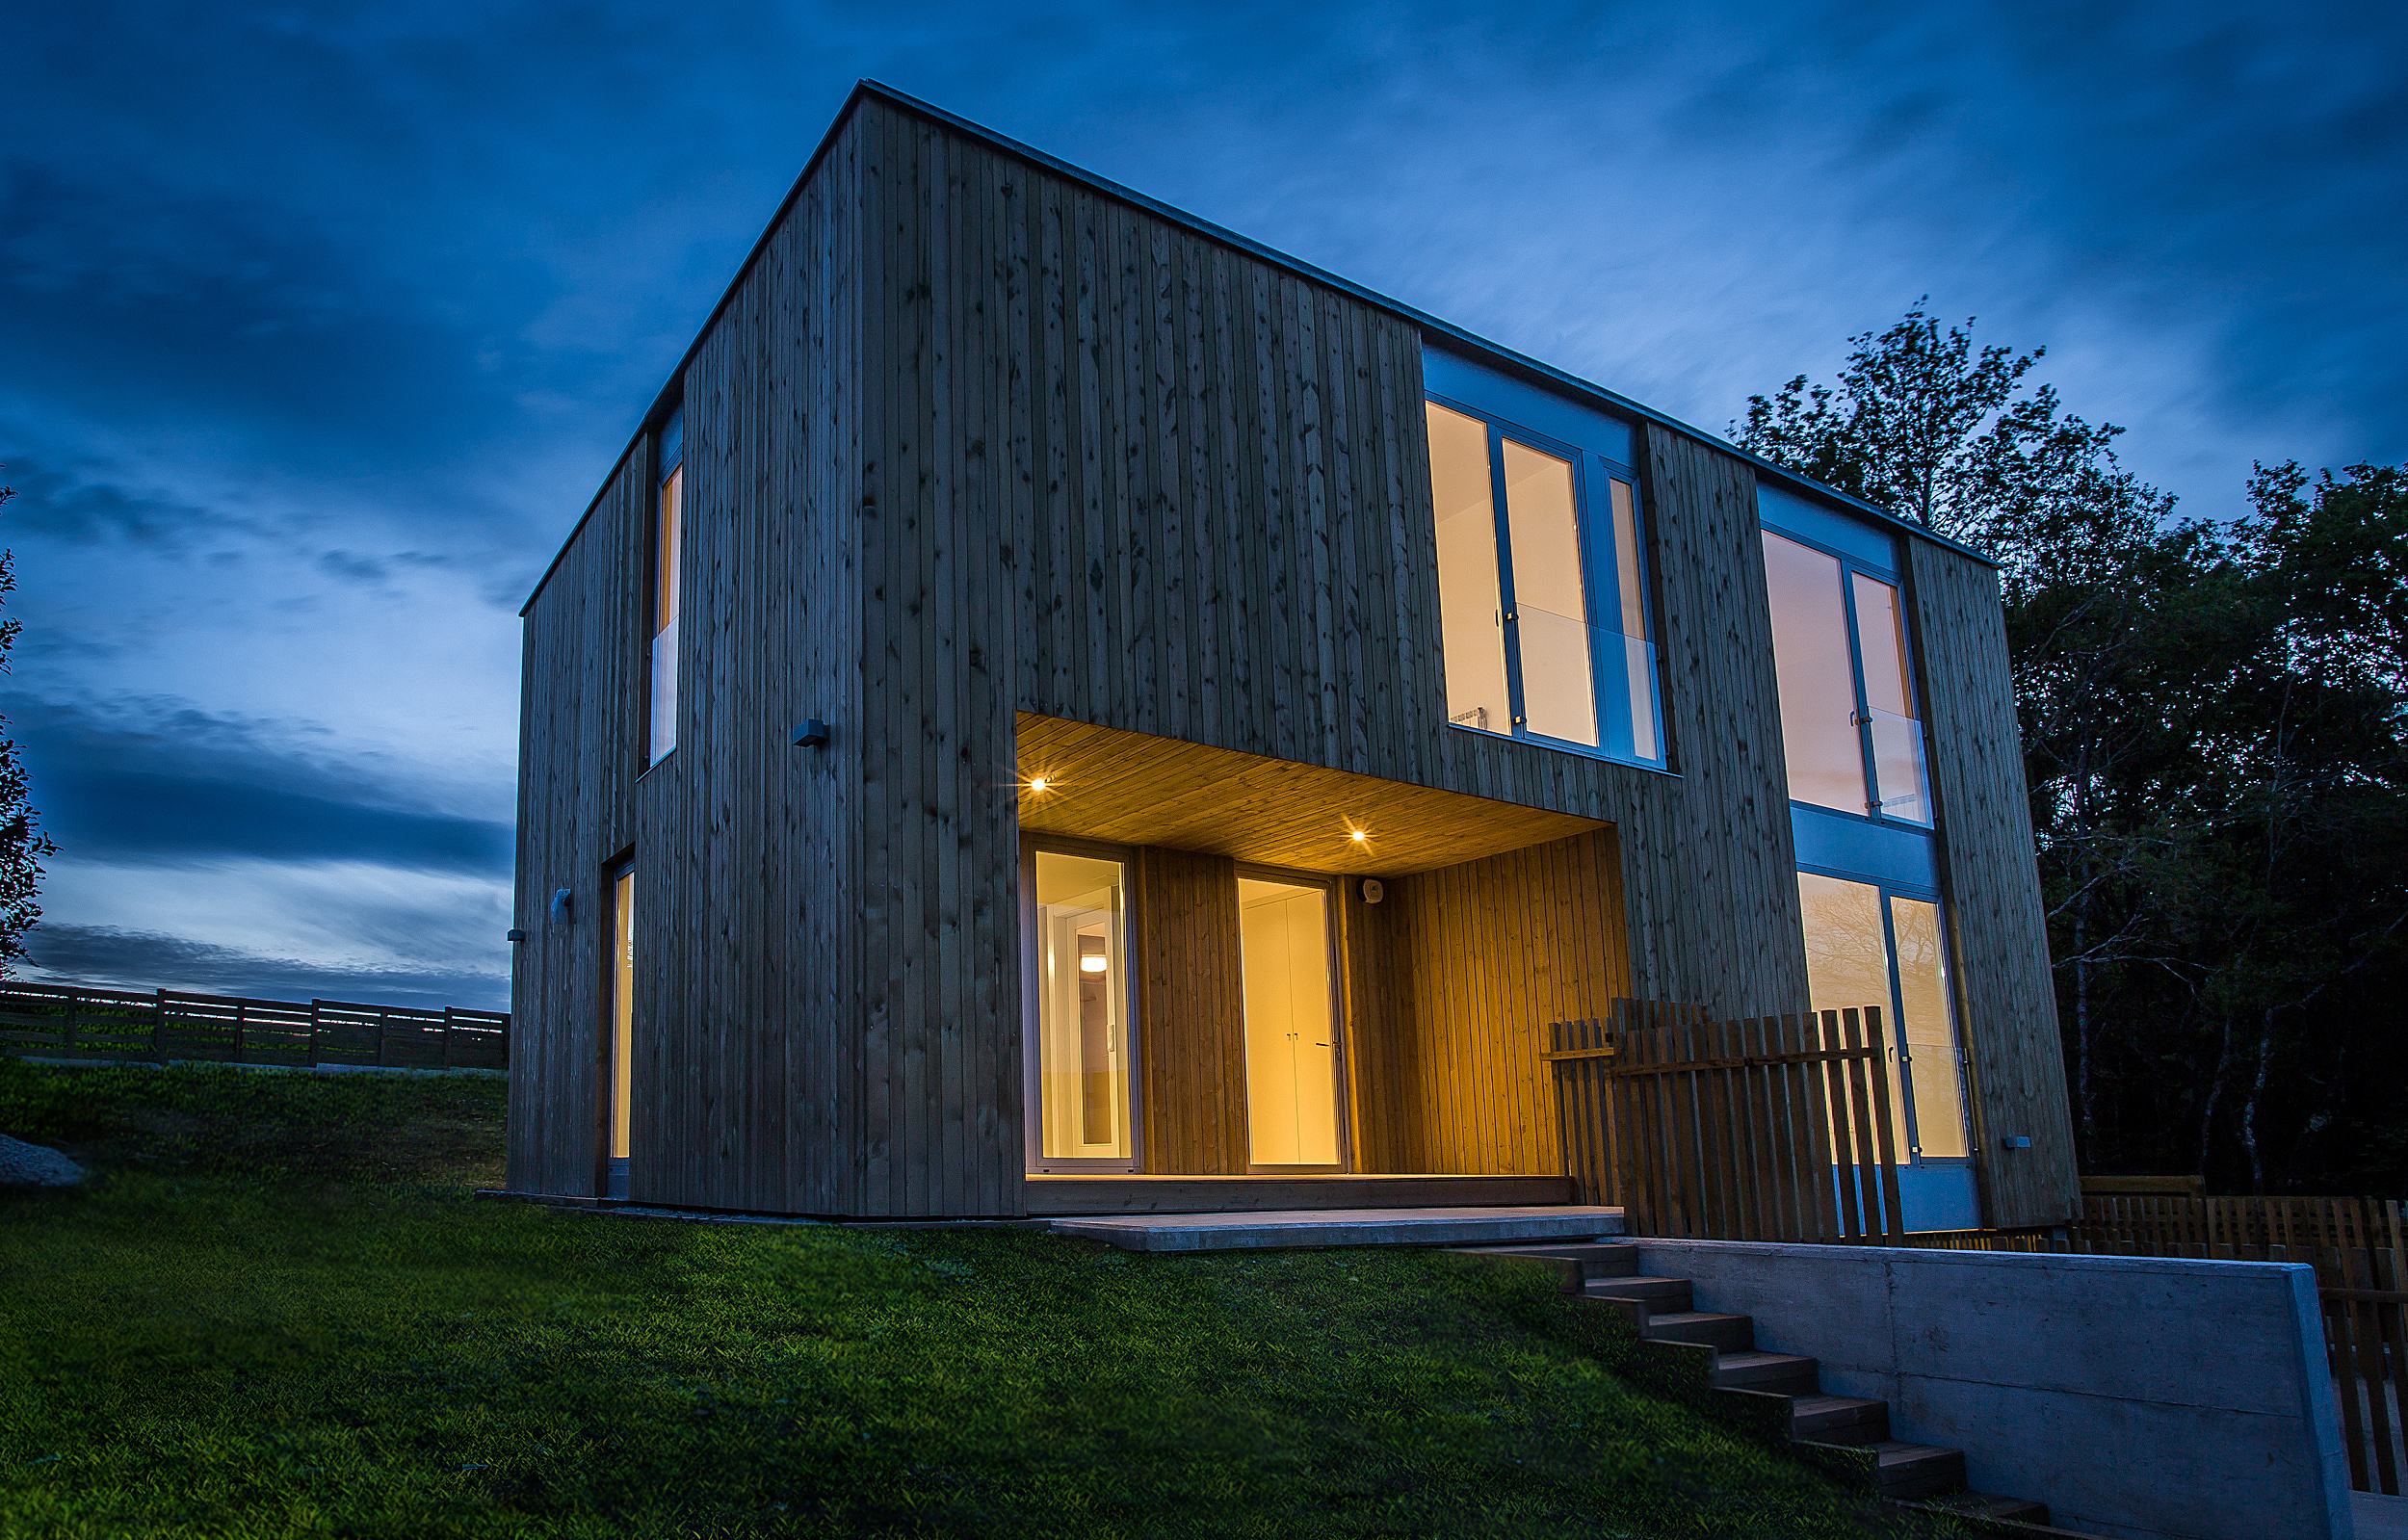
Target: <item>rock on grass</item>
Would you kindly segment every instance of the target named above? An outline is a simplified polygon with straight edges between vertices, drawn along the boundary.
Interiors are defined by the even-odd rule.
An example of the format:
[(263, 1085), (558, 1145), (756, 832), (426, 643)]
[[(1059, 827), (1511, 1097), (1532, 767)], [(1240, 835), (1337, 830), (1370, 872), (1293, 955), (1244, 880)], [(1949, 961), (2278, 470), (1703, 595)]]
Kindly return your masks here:
[(57, 1150), (0, 1135), (0, 1188), (36, 1189), (69, 1188), (81, 1182), (84, 1173), (80, 1166)]

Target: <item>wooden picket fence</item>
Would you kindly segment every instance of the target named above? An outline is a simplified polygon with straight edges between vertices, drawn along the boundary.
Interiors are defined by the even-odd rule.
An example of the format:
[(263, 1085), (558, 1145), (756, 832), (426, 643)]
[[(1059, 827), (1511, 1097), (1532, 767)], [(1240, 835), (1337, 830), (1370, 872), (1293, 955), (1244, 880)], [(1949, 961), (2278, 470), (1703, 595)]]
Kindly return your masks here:
[(1630, 1233), (1669, 1238), (1844, 1242), (1890, 1241), (1903, 1233), (1886, 1057), (1878, 1007), (1716, 1022), (1698, 1006), (1619, 1000), (1608, 1017), (1552, 1023), (1545, 1059), (1553, 1066), (1566, 1170), (1575, 1184), (1575, 1201), (1621, 1205)]
[(508, 1067), (510, 1015), (459, 1008), (425, 1009), (321, 1000), (299, 1003), (166, 990), (140, 992), (0, 980), (0, 1050), (29, 1056), (105, 1060), (192, 1060), (311, 1067), (329, 1065), (504, 1070)]

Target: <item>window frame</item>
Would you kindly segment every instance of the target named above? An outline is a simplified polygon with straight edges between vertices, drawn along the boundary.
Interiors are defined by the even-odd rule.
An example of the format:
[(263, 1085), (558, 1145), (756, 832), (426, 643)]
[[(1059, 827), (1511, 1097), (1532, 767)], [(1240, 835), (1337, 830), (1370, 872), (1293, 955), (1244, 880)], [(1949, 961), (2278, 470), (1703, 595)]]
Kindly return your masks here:
[[(682, 620), (684, 609), (682, 587), (689, 487), (680, 480), (675, 570), (664, 574), (662, 556), (664, 494), (672, 477), (680, 477), (687, 458), (682, 401), (658, 419), (650, 433), (647, 512), (643, 522), (643, 579), (638, 600), (641, 654), (637, 779), (672, 758), (678, 744), (673, 717), (669, 746), (656, 755), (654, 743), (656, 677), (654, 651), (660, 631), (655, 622), (660, 612), (664, 583), (676, 586), (677, 615), (670, 624)], [(682, 662), (682, 644), (671, 661), (672, 684)], [(677, 692), (672, 691), (671, 713), (678, 709)]]
[[(1143, 1031), (1138, 978), (1141, 970), (1142, 914), (1137, 880), (1137, 847), (1062, 835), (1023, 832), (1020, 841), (1020, 886), (1024, 1176), (1117, 1174), (1138, 1175), (1146, 1171), (1146, 1120)], [(1041, 1005), (1041, 937), (1037, 920), (1036, 857), (1039, 851), (1118, 862), (1122, 870), (1122, 923), (1126, 959), (1122, 983), (1128, 1081), (1129, 1155), (1111, 1158), (1048, 1157), (1044, 1154), (1042, 1034), (1039, 1020)]]
[[(1646, 500), (1636, 470), (1607, 455), (1527, 426), (1505, 414), (1426, 387), (1425, 400), (1480, 423), (1485, 427), (1508, 717), (1506, 733), (1445, 720), (1446, 726), (1663, 773), (1674, 773), (1662, 651), (1657, 642), (1655, 580)], [(1538, 733), (1529, 729), (1503, 444), (1505, 438), (1570, 462), (1582, 569), (1582, 594), (1590, 631), (1609, 630), (1619, 637), (1620, 583), (1618, 539), (1613, 527), (1610, 483), (1617, 480), (1631, 489), (1635, 577), (1643, 637), (1636, 638), (1649, 648), (1654, 737), (1660, 753), (1652, 760)], [(1636, 711), (1627, 690), (1611, 692), (1603, 688), (1601, 662), (1592, 643), (1589, 656), (1591, 701), (1601, 740), (1636, 743)], [(1627, 662), (1615, 658), (1613, 665), (1627, 680)], [(1596, 616), (1615, 615), (1612, 627), (1603, 626)]]
[[(1899, 574), (1830, 544), (1764, 520), (1759, 509), (1760, 534), (1778, 537), (1836, 561), (1840, 565), (1838, 600), (1845, 623), (1850, 666), (1851, 710), (1867, 800), (1861, 809), (1853, 811), (1790, 797), (1791, 805), (1834, 816), (1936, 836), (1940, 812), (1931, 771), (1934, 752), (1930, 729), (1920, 636), (1909, 605), (1910, 593)], [(1881, 812), (1883, 795), (1874, 742), (1853, 580), (1860, 574), (1890, 587), (1898, 596), (1900, 617), (1905, 629), (1902, 663), (1922, 753), (1921, 798), (1932, 816), (1924, 822)], [(1767, 616), (1771, 605), (1767, 579)], [(1867, 880), (1851, 874), (1847, 880)]]
[[(1903, 1105), (1910, 1165), (1969, 1165), (1980, 1151), (1975, 1128), (1972, 1074), (1964, 1029), (1963, 1005), (1958, 994), (1951, 908), (1943, 893), (1935, 886), (1869, 875), (1858, 872), (1802, 861), (1795, 864), (1796, 873), (1874, 888), (1882, 926), (1888, 991), (1888, 1038), (1898, 1063), (1894, 1078)], [(1929, 903), (1935, 910), (1939, 950), (1947, 961), (1950, 985), (1945, 994), (1967, 1154), (1961, 1157), (1925, 1157), (1921, 1150), (1920, 1111), (1914, 1092), (1913, 1053), (1904, 1031), (1901, 978), (1892, 899)], [(1805, 934), (1801, 913), (1801, 946)]]
[[(1318, 1176), (1351, 1175), (1356, 1171), (1352, 1117), (1353, 1093), (1351, 1043), (1348, 1011), (1343, 933), (1345, 878), (1337, 875), (1245, 861), (1235, 862), (1235, 877), (1323, 891), (1324, 922), (1331, 994), (1331, 1028), (1335, 1057), (1336, 1125), (1340, 1159), (1335, 1165), (1288, 1165), (1263, 1164), (1253, 1162), (1249, 1103), (1248, 1174)], [(1242, 1041), (1248, 1027), (1242, 1014), (1240, 1026)], [(1243, 939), (1239, 945), (1243, 968)]]

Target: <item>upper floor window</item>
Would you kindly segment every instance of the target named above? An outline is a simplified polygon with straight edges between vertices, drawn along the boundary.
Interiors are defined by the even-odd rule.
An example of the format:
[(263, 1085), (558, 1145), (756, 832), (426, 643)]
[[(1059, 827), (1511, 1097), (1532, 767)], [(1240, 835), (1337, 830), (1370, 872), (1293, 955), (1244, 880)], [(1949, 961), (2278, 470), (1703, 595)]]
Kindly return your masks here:
[(1433, 395), (1426, 405), (1436, 524), (1442, 648), (1449, 720), (1458, 725), (1658, 766), (1664, 761), (1656, 666), (1644, 580), (1640, 511), (1630, 472), (1593, 450)]
[(1886, 575), (1867, 570), (1856, 556), (1835, 554), (1767, 529), (1763, 536), (1790, 792), (1793, 801), (1924, 825), (1933, 823), (1907, 622), (1898, 587)]
[(678, 620), (682, 523), (682, 412), (674, 413), (661, 431), (649, 585), (649, 703), (648, 764), (657, 764), (676, 746)]

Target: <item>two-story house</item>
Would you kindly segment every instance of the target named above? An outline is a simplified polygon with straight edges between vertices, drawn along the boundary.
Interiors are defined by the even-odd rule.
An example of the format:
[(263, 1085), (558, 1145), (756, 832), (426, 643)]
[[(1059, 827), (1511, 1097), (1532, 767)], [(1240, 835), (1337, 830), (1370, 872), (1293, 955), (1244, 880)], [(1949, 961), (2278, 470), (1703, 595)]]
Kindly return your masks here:
[(1878, 1003), (1890, 1022), (1909, 1222), (1920, 1229), (2057, 1224), (2076, 1204), (2062, 1070), (1995, 569), (1987, 561), (1613, 394), (877, 86), (854, 92), (526, 607), (510, 1188), (526, 1192), (822, 1215), (1007, 1215), (1144, 1202), (1154, 1178), (1242, 1206), (1249, 1177), (1380, 1203), (1543, 1195), (1562, 1180), (1560, 1136), (1540, 1054), (1548, 1022), (1600, 1014), (1617, 997), (1691, 1003), (1732, 1016)]

